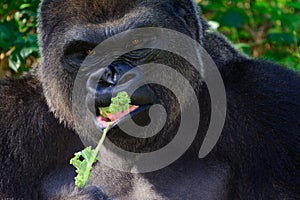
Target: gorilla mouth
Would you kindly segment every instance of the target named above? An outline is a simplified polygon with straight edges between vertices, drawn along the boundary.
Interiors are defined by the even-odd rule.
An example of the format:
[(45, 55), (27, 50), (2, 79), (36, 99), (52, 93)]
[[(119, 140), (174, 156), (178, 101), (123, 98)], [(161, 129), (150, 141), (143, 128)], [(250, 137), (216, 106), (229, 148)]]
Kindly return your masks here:
[(102, 114), (98, 112), (96, 114), (96, 118), (94, 118), (94, 122), (98, 128), (99, 129), (103, 131), (103, 130), (109, 126), (110, 126), (110, 129), (115, 129), (116, 126), (120, 124), (126, 123), (127, 120), (131, 118), (137, 125), (142, 126), (146, 126), (150, 123), (151, 119), (149, 117), (149, 110), (152, 104), (148, 104), (146, 105), (131, 105), (128, 110), (114, 114), (109, 114), (105, 116)]
[[(145, 126), (149, 124), (149, 111), (150, 107), (156, 103), (158, 98), (152, 89), (149, 85), (143, 85), (135, 90), (130, 97), (131, 102), (131, 106), (125, 111), (114, 114), (109, 114), (102, 112), (100, 108), (108, 107), (111, 103), (112, 94), (124, 91), (130, 91), (133, 86), (138, 84), (143, 81), (143, 77), (144, 75), (142, 71), (125, 62), (119, 61), (101, 69), (99, 72), (99, 74), (96, 71), (88, 81), (87, 85), (89, 89), (92, 93), (88, 95), (87, 102), (88, 107), (93, 114), (96, 109), (96, 116), (94, 119), (98, 128), (102, 130), (108, 127), (113, 128), (118, 124), (122, 123), (126, 121), (130, 118), (137, 124), (141, 126)], [(96, 85), (96, 88), (93, 87)]]
[(127, 110), (120, 112), (119, 112), (115, 114), (107, 114), (105, 117), (101, 112), (99, 116), (97, 116), (97, 121), (101, 127), (101, 128), (105, 129), (107, 126), (116, 124), (117, 123), (122, 119), (127, 116), (134, 112), (135, 111), (140, 107), (132, 104)]

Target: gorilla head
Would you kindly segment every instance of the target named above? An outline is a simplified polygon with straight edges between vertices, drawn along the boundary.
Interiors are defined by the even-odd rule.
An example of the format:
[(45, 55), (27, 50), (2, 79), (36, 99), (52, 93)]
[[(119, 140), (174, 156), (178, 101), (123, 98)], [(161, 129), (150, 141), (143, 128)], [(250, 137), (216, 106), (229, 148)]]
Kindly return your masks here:
[[(175, 1), (171, 0), (149, 1), (138, 0), (130, 1), (112, 1), (100, 0), (98, 1), (43, 1), (40, 11), (39, 26), (39, 36), (42, 60), (39, 74), (47, 101), (50, 108), (61, 121), (71, 127), (76, 127), (77, 132), (86, 139), (94, 143), (98, 141), (101, 128), (96, 121), (99, 130), (95, 130), (95, 119), (99, 116), (98, 107), (104, 107), (109, 105), (112, 94), (123, 90), (131, 92), (131, 85), (144, 81), (146, 72), (139, 72), (135, 67), (149, 63), (157, 63), (171, 66), (183, 75), (189, 80), (198, 80), (190, 82), (195, 89), (199, 88), (200, 82), (200, 75), (183, 59), (169, 52), (155, 49), (141, 49), (129, 52), (116, 58), (110, 63), (105, 64), (104, 56), (95, 47), (107, 39), (130, 29), (150, 27), (160, 27), (175, 30), (187, 35), (197, 41), (201, 42), (202, 33), (196, 8), (192, 1)], [(161, 141), (157, 142), (157, 137), (151, 137), (147, 139), (138, 139), (122, 133), (116, 126), (109, 136), (114, 142), (124, 149), (139, 152), (146, 151), (151, 146), (152, 150), (168, 143), (173, 136), (170, 132), (177, 127), (174, 122), (180, 118), (180, 111), (176, 97), (173, 93), (164, 87), (154, 84), (149, 84), (136, 90), (131, 96), (132, 105), (140, 107), (131, 113), (135, 122), (144, 126), (149, 123), (149, 105), (160, 104), (166, 108), (167, 116), (167, 121), (159, 136)], [(76, 105), (72, 109), (74, 83), (75, 79), (81, 81), (81, 88), (88, 90), (80, 96), (82, 104), (87, 108)], [(181, 86), (182, 95), (189, 101), (184, 85), (175, 80), (178, 90)], [(140, 41), (133, 37), (125, 40), (138, 44)], [(161, 76), (174, 82), (168, 74), (162, 72)], [(86, 61), (88, 55), (101, 58)], [(113, 56), (113, 48), (108, 46), (107, 51)], [(78, 109), (77, 117), (73, 115)], [(158, 122), (161, 116), (157, 115)], [(161, 74), (157, 70), (155, 74)]]

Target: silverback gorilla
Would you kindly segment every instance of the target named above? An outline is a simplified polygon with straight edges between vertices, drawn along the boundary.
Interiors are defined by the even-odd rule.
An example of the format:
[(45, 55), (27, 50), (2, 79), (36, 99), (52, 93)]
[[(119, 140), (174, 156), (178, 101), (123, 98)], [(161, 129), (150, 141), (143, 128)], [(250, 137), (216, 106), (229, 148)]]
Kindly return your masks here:
[[(248, 58), (237, 52), (222, 35), (212, 32), (204, 19), (199, 17), (195, 3), (190, 0), (43, 0), (40, 7), (38, 28), (41, 59), (38, 67), (20, 79), (6, 79), (0, 81), (0, 153), (0, 199), (88, 199), (145, 200), (173, 200), (192, 199), (199, 200), (226, 199), (230, 200), (289, 199), (300, 199), (300, 77), (295, 73), (275, 64)], [(144, 49), (121, 56), (107, 67), (102, 66), (106, 73), (100, 77), (94, 101), (95, 107), (106, 106), (110, 103), (110, 88), (116, 87), (116, 83), (124, 73), (140, 64), (149, 63), (161, 63), (175, 68), (188, 79), (196, 92), (201, 110), (201, 118), (197, 135), (192, 145), (177, 161), (162, 169), (147, 173), (129, 173), (112, 169), (102, 164), (101, 160), (94, 166), (88, 185), (83, 189), (77, 189), (74, 185), (75, 172), (69, 161), (74, 153), (84, 148), (81, 138), (89, 138), (95, 143), (99, 142), (88, 135), (90, 131), (80, 128), (72, 111), (72, 90), (77, 72), (86, 56), (90, 54), (95, 47), (105, 39), (127, 30), (143, 27), (160, 27), (178, 31), (199, 42), (216, 63), (224, 82), (227, 98), (227, 109), (225, 125), (221, 137), (212, 152), (203, 159), (198, 159), (198, 153), (206, 133), (210, 119), (211, 103), (207, 87), (201, 80), (201, 76), (191, 69), (186, 61), (171, 53), (162, 50)], [(110, 130), (108, 137), (115, 145), (132, 152), (150, 152), (156, 150), (169, 143), (174, 137), (180, 118), (178, 103), (174, 94), (163, 87), (151, 84), (141, 88), (131, 96), (132, 104), (141, 106), (159, 103), (165, 107), (167, 114), (167, 120), (162, 130), (156, 135), (150, 138), (135, 138), (125, 134), (116, 127)], [(142, 123), (144, 118), (145, 112), (141, 112), (141, 116), (137, 117), (137, 123)], [(131, 81), (128, 77), (122, 81), (124, 86)], [(81, 117), (88, 124), (95, 121)]]

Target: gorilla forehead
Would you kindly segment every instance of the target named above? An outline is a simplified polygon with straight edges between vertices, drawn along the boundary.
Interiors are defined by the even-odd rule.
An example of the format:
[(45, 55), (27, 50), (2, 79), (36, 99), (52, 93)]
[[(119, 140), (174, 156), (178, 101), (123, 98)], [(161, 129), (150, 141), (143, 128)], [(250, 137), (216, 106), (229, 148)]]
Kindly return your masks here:
[[(179, 31), (188, 35), (199, 41), (201, 37), (199, 29), (201, 28), (198, 20), (198, 16), (194, 15), (180, 16), (186, 13), (195, 13), (195, 7), (192, 0), (83, 0), (73, 1), (69, 0), (65, 1), (55, 0), (45, 0), (41, 3), (38, 29), (40, 40), (40, 46), (45, 49), (50, 42), (63, 43), (67, 39), (72, 39), (68, 36), (66, 36), (66, 32), (74, 31), (78, 34), (90, 31), (91, 34), (104, 35), (100, 33), (106, 28), (111, 28), (111, 35), (130, 29), (140, 27), (163, 27), (173, 29)], [(72, 37), (76, 35), (77, 34), (73, 34)]]
[[(93, 19), (98, 16), (101, 16), (102, 20), (105, 20), (105, 17), (110, 18), (108, 17), (115, 16), (120, 16), (125, 13), (131, 8), (135, 7), (141, 1), (135, 0), (82, 0), (74, 1), (68, 0), (64, 1), (56, 0), (43, 0), (41, 7), (41, 13), (43, 13), (45, 17), (50, 15), (52, 17), (57, 17), (69, 19), (85, 19), (89, 20)], [(124, 4), (128, 5), (130, 6), (124, 6)], [(62, 10), (65, 12), (61, 13), (61, 11)], [(53, 13), (49, 13), (50, 10)], [(61, 9), (54, 9), (59, 8)]]
[[(113, 20), (121, 18), (127, 13), (128, 13), (133, 9), (144, 7), (151, 8), (158, 8), (167, 9), (170, 5), (173, 6), (176, 4), (191, 4), (191, 0), (80, 0), (76, 1), (68, 0), (64, 1), (56, 0), (43, 0), (41, 6), (41, 11), (43, 19), (46, 19), (46, 17), (52, 17), (68, 20), (70, 23), (70, 20), (85, 20), (89, 22), (104, 22), (108, 20)], [(61, 10), (65, 11), (62, 14)], [(51, 22), (50, 18), (48, 21)], [(51, 13), (48, 12), (51, 11)]]

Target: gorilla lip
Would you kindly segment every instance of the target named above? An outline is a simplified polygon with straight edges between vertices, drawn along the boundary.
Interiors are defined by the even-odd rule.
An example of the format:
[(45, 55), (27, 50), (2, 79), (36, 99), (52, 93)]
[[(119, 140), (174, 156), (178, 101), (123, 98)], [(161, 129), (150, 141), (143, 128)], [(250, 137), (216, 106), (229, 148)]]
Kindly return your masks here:
[(105, 128), (109, 125), (114, 124), (119, 121), (124, 117), (134, 111), (140, 107), (132, 104), (128, 109), (122, 112), (119, 112), (115, 114), (108, 114), (107, 117), (105, 117), (101, 115), (97, 117), (97, 122), (102, 126), (100, 127)]

